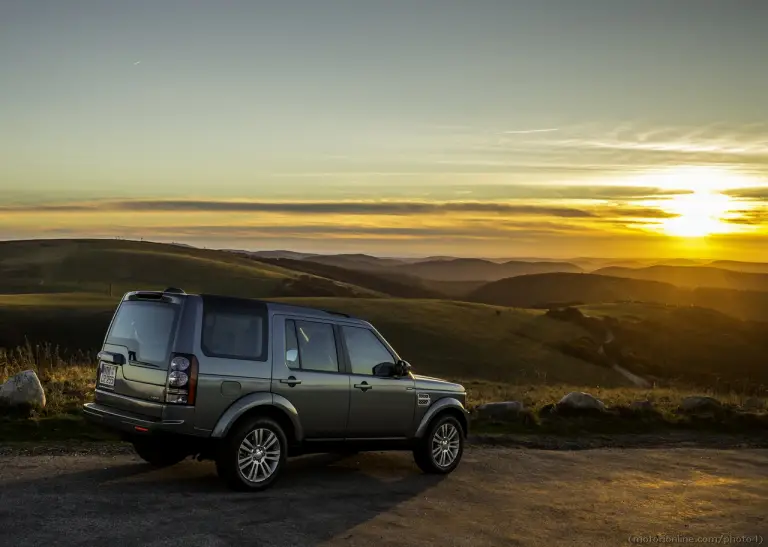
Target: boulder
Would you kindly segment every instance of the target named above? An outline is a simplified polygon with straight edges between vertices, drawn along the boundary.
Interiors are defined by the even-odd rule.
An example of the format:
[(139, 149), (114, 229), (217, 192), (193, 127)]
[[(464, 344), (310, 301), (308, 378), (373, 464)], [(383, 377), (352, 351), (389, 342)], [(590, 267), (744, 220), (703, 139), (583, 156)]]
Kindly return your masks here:
[(684, 398), (680, 405), (680, 409), (685, 412), (712, 411), (720, 410), (722, 406), (721, 402), (714, 398), (706, 396), (691, 396)]
[(507, 401), (503, 402), (495, 402), (482, 404), (475, 408), (479, 418), (484, 419), (500, 419), (517, 417), (517, 415), (524, 411), (524, 404), (518, 401)]
[(557, 409), (560, 410), (587, 411), (604, 411), (605, 407), (604, 403), (590, 394), (582, 392), (571, 392), (564, 396), (557, 404)]
[(46, 402), (45, 393), (38, 377), (33, 370), (27, 370), (9, 378), (0, 388), (0, 406), (17, 407), (26, 407), (41, 408), (45, 406)]
[(764, 400), (760, 398), (756, 397), (750, 397), (742, 405), (744, 409), (749, 410), (763, 410), (766, 408), (766, 404)]
[(654, 409), (652, 402), (648, 400), (642, 400), (640, 401), (635, 401), (630, 404), (630, 408), (637, 411), (650, 411)]

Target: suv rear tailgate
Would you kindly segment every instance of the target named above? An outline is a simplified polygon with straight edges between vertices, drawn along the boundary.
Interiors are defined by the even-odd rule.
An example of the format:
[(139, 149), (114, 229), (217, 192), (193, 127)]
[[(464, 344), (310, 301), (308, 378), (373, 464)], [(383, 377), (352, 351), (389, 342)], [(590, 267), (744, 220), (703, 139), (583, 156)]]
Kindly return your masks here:
[(102, 352), (104, 359), (100, 359), (96, 388), (96, 402), (155, 418), (161, 419), (171, 353), (178, 326), (182, 305), (180, 297), (154, 296), (157, 293), (146, 293), (153, 296), (131, 298), (122, 301), (110, 326)]

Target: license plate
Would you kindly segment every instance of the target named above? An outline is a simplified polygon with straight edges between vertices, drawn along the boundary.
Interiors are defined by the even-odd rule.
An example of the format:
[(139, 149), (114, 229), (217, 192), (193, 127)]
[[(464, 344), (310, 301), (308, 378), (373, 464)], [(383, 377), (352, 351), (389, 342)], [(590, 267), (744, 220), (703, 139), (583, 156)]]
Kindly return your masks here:
[(102, 364), (101, 373), (100, 372), (99, 383), (102, 385), (110, 387), (114, 387), (117, 367), (116, 365)]

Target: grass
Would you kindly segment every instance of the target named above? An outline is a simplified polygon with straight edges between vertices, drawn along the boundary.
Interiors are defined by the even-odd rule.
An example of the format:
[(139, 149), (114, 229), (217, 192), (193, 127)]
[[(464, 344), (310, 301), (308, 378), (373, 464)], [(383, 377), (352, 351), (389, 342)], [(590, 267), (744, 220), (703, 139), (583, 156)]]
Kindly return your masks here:
[[(731, 432), (765, 431), (768, 426), (768, 414), (764, 411), (742, 412), (746, 397), (737, 393), (716, 393), (682, 387), (645, 389), (561, 384), (515, 384), (448, 376), (453, 380), (461, 382), (467, 388), (469, 409), (474, 410), (478, 405), (488, 402), (512, 400), (522, 401), (527, 410), (514, 418), (499, 422), (475, 420), (473, 426), (474, 433), (513, 433), (575, 435), (590, 433), (638, 433), (685, 429)], [(91, 441), (116, 440), (115, 436), (85, 422), (81, 415), (82, 404), (92, 399), (95, 374), (93, 355), (83, 354), (63, 358), (54, 346), (27, 346), (10, 351), (0, 350), (0, 382), (23, 370), (35, 370), (46, 392), (47, 406), (28, 415), (0, 415), (0, 439), (16, 441)], [(586, 391), (602, 400), (610, 410), (605, 414), (574, 416), (548, 415), (542, 411), (571, 391)], [(724, 405), (724, 411), (710, 416), (688, 416), (677, 411), (682, 399), (690, 395), (715, 395)], [(653, 402), (653, 411), (630, 409), (631, 402), (646, 400)]]
[(621, 387), (630, 385), (626, 379), (614, 371), (565, 354), (558, 349), (561, 343), (578, 339), (587, 334), (580, 327), (546, 317), (539, 311), (507, 308), (478, 304), (438, 300), (388, 299), (289, 298), (278, 301), (345, 312), (370, 321), (394, 347), (401, 357), (411, 363), (415, 372), (430, 375), (480, 379), (515, 384), (539, 384), (556, 383)]
[(291, 285), (299, 281), (320, 291), (333, 291), (329, 294), (377, 296), (375, 292), (346, 283), (334, 282), (327, 279), (248, 259), (234, 253), (155, 243), (118, 240), (37, 240), (0, 242), (0, 293), (88, 293), (118, 296), (129, 290), (144, 289), (163, 289), (169, 286), (180, 287), (190, 292), (215, 292), (224, 289), (230, 294), (238, 296), (272, 296), (292, 294)]
[(24, 370), (34, 370), (40, 379), (46, 395), (46, 408), (25, 411), (21, 414), (0, 411), (0, 438), (15, 441), (88, 440), (110, 440), (115, 437), (107, 432), (91, 425), (82, 419), (81, 410), (83, 404), (92, 400), (95, 383), (95, 370), (92, 357), (84, 353), (76, 353), (68, 357), (62, 357), (57, 348), (49, 345), (39, 346), (28, 345), (10, 350), (0, 349), (0, 383), (5, 382), (7, 378)]

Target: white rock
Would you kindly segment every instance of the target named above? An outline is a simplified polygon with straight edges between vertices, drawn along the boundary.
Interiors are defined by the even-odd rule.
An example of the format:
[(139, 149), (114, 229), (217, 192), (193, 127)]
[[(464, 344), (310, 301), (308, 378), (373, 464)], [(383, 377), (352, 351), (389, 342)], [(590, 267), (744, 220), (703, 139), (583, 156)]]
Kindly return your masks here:
[(41, 408), (45, 406), (46, 402), (45, 393), (37, 375), (33, 370), (27, 370), (9, 378), (0, 388), (0, 405), (9, 406), (29, 406)]
[(689, 396), (682, 400), (680, 407), (685, 411), (708, 410), (720, 409), (722, 405), (717, 399), (706, 396)]
[(498, 402), (486, 403), (475, 407), (479, 417), (484, 418), (497, 418), (512, 415), (516, 415), (524, 410), (524, 406), (522, 402), (516, 401), (507, 401), (503, 402)]
[(571, 392), (564, 396), (557, 404), (557, 408), (580, 410), (605, 410), (605, 406), (603, 402), (588, 393), (580, 392)]

